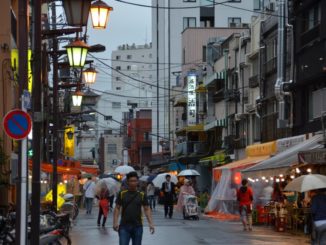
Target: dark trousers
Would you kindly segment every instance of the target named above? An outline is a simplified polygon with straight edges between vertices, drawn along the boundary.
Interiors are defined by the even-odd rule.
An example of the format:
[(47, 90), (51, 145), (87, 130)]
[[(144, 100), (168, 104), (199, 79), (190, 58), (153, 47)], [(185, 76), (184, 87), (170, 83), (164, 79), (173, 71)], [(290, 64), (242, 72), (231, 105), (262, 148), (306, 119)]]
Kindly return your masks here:
[(171, 218), (173, 214), (173, 195), (171, 194), (167, 194), (166, 196), (165, 194), (164, 201), (164, 206), (165, 216), (166, 218), (168, 214), (170, 218)]
[(103, 220), (102, 225), (103, 227), (105, 225), (106, 221), (107, 218), (104, 216), (103, 211), (101, 207), (99, 207), (99, 211), (98, 216), (97, 224), (100, 225), (101, 219), (102, 215), (103, 216)]

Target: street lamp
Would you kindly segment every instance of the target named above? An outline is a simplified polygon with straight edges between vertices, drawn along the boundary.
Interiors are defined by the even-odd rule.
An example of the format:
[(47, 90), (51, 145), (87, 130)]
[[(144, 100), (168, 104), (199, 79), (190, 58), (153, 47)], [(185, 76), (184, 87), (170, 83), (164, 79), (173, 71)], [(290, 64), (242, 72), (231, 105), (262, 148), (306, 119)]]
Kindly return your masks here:
[(70, 66), (74, 68), (81, 68), (84, 66), (89, 47), (86, 43), (78, 39), (68, 44), (70, 45), (65, 46), (67, 53)]
[(87, 25), (88, 17), (89, 12), (91, 4), (91, 0), (62, 0), (63, 5), (68, 25), (71, 26), (79, 26), (79, 27)]
[(83, 95), (83, 93), (81, 91), (77, 90), (72, 96), (72, 98), (73, 106), (77, 107), (81, 106)]
[(110, 11), (114, 10), (113, 9), (113, 8), (109, 6), (104, 2), (100, 0), (98, 0), (92, 4), (90, 10), (90, 12), (92, 20), (93, 28), (96, 29), (105, 29), (109, 18)]
[(95, 83), (97, 71), (92, 67), (91, 67), (87, 68), (87, 69), (83, 71), (85, 83), (88, 84), (93, 84)]

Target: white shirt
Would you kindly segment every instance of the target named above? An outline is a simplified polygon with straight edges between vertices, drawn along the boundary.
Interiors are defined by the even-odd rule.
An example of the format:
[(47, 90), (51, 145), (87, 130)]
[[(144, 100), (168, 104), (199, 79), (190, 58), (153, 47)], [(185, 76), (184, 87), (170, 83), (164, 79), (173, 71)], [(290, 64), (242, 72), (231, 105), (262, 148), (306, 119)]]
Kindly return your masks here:
[(95, 196), (95, 183), (92, 181), (87, 181), (83, 187), (83, 188), (85, 191), (85, 197), (90, 198), (94, 198)]

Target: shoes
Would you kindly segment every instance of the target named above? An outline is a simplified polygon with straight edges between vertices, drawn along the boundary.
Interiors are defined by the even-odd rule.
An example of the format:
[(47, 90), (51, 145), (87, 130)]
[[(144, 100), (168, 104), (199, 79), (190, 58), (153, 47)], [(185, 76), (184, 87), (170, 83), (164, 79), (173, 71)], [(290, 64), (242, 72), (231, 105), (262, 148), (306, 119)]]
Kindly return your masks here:
[(100, 227), (100, 224), (98, 222), (97, 226)]
[(172, 219), (172, 215), (168, 217), (170, 218), (171, 219)]
[(167, 218), (167, 215), (165, 215), (165, 218)]
[(105, 224), (102, 224), (103, 229), (105, 226)]
[(247, 231), (247, 227), (246, 229), (244, 226), (243, 231)]

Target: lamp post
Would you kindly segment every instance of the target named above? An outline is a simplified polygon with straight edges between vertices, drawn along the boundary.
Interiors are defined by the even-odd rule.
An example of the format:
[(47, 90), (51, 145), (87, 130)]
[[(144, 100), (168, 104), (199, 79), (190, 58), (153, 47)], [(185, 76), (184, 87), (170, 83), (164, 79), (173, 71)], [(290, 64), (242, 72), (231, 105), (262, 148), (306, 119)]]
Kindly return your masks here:
[(79, 26), (79, 27), (87, 25), (88, 17), (91, 4), (91, 0), (62, 0), (62, 2), (66, 17), (68, 25), (71, 26)]
[(90, 67), (83, 71), (83, 72), (85, 83), (91, 85), (89, 84), (94, 84), (96, 79), (97, 72), (94, 67)]
[(106, 28), (109, 17), (110, 11), (114, 10), (113, 9), (113, 8), (109, 6), (104, 2), (100, 0), (98, 0), (91, 5), (90, 11), (92, 22), (93, 28), (96, 29), (104, 29)]
[(73, 93), (72, 98), (73, 106), (79, 107), (80, 106), (81, 106), (83, 95), (83, 94), (80, 90), (76, 90), (74, 94)]
[(86, 59), (89, 47), (86, 43), (78, 39), (68, 44), (70, 45), (65, 46), (67, 53), (70, 66), (70, 67), (75, 68), (81, 68), (84, 66)]

